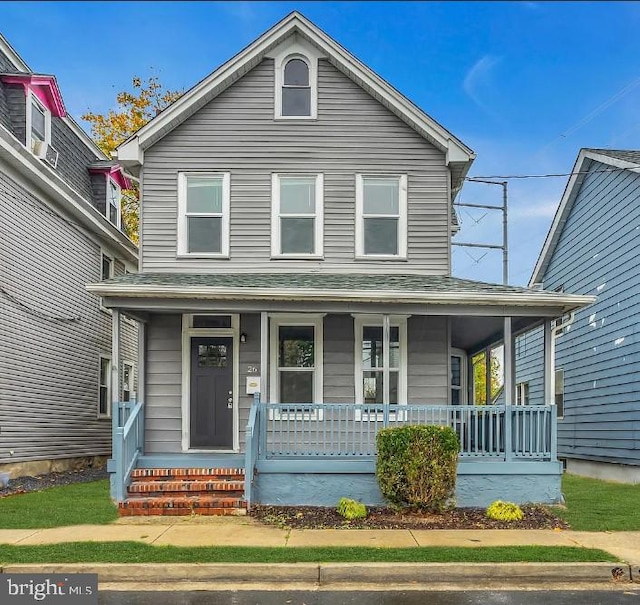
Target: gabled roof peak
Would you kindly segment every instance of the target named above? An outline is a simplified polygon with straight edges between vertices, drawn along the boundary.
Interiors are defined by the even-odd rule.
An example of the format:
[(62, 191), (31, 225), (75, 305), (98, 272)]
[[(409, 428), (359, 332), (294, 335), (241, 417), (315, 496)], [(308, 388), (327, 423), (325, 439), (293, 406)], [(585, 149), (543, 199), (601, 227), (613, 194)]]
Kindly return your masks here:
[(475, 156), (474, 152), (461, 141), (365, 65), (298, 11), (293, 11), (232, 58), (191, 89), (121, 145), (118, 149), (118, 157), (124, 165), (132, 167), (143, 164), (144, 151), (175, 128), (258, 64), (269, 53), (293, 33), (297, 33), (321, 51), (331, 63), (446, 155), (446, 163), (453, 167), (453, 190), (459, 188)]

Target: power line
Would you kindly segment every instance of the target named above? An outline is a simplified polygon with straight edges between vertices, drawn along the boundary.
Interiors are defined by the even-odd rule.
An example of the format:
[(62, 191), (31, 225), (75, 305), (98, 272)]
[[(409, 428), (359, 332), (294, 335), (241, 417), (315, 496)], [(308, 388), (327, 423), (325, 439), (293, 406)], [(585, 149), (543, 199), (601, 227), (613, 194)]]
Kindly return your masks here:
[(469, 182), (482, 182), (481, 179), (522, 179), (545, 178), (550, 178), (563, 177), (586, 174), (607, 173), (612, 173), (633, 170), (629, 168), (611, 168), (611, 169), (580, 171), (566, 173), (535, 174), (533, 175), (514, 175), (500, 176), (502, 175), (485, 176), (465, 177), (465, 180)]

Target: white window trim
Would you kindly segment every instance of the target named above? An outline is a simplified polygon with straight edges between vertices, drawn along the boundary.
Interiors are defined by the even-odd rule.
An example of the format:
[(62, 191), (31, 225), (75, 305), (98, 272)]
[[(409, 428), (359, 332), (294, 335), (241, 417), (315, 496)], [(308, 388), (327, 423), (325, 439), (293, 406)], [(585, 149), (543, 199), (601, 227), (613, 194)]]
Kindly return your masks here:
[[(455, 388), (460, 390), (460, 405), (467, 405), (467, 396), (468, 392), (467, 385), (467, 372), (468, 364), (466, 351), (452, 347), (450, 351), (449, 364), (449, 386), (450, 392)], [(452, 373), (451, 358), (454, 357), (460, 357), (461, 361), (460, 371), (461, 375), (461, 383), (460, 387), (454, 386), (451, 381), (452, 377)], [(454, 403), (450, 402), (451, 406)]]
[[(189, 171), (178, 173), (178, 210), (177, 233), (177, 250), (178, 258), (229, 258), (230, 200), (230, 172), (205, 172)], [(187, 225), (187, 180), (188, 176), (222, 178), (223, 190), (221, 236), (221, 252), (217, 253), (193, 252), (188, 252)]]
[[(106, 201), (105, 199), (106, 207), (105, 205), (106, 210), (105, 214), (108, 221), (119, 229), (121, 228), (122, 222), (121, 201), (122, 203), (122, 193), (120, 185), (113, 179), (107, 175), (107, 182)], [(117, 223), (113, 223), (111, 220), (111, 202), (110, 191), (112, 185), (115, 185), (117, 192)]]
[[(111, 414), (112, 398), (111, 394), (112, 388), (112, 371), (111, 364), (112, 360), (111, 355), (99, 353), (98, 374), (98, 388), (97, 411), (97, 419), (104, 419), (111, 418)], [(107, 414), (100, 413), (100, 396), (103, 385), (101, 381), (102, 360), (108, 360), (108, 365), (106, 381), (107, 395)]]
[[(362, 339), (364, 326), (384, 326), (384, 316), (379, 314), (358, 314), (354, 316), (355, 370), (355, 404), (364, 405), (364, 397), (362, 375), (364, 370), (362, 362)], [(406, 406), (408, 399), (408, 388), (407, 371), (408, 367), (407, 326), (408, 315), (389, 315), (389, 327), (397, 327), (399, 331), (400, 346), (399, 350), (398, 393), (398, 406)], [(383, 419), (381, 414), (363, 414), (358, 410), (356, 414), (356, 420), (374, 420), (379, 421)], [(383, 374), (388, 383), (389, 368), (383, 368)], [(385, 342), (382, 346), (389, 350), (389, 343)], [(395, 418), (397, 413), (390, 414)]]
[[(356, 259), (379, 260), (407, 260), (407, 174), (356, 174), (356, 224), (355, 228), (356, 250)], [(398, 255), (374, 254), (364, 254), (364, 214), (363, 205), (364, 201), (363, 196), (364, 189), (363, 182), (365, 178), (398, 178), (399, 182), (399, 204), (398, 227)], [(368, 213), (367, 218), (388, 217), (392, 215), (369, 215)]]
[[(115, 273), (115, 259), (113, 255), (107, 252), (103, 249), (100, 249), (100, 255), (99, 257), (100, 261), (99, 269), (100, 281), (104, 280), (103, 279), (102, 268), (103, 261), (103, 257), (109, 258), (110, 262), (110, 272), (109, 279), (113, 278)], [(103, 306), (103, 299), (104, 298), (100, 297), (100, 310), (105, 312), (112, 315), (112, 310)]]
[[(316, 120), (317, 116), (318, 76), (318, 58), (301, 46), (297, 45), (291, 45), (288, 49), (286, 53), (281, 54), (275, 58), (275, 92), (274, 96), (275, 102), (274, 115), (276, 120)], [(284, 82), (284, 68), (288, 61), (294, 59), (299, 59), (305, 62), (309, 69), (310, 103), (310, 116), (290, 116), (282, 115), (282, 90)]]
[[(294, 259), (323, 259), (324, 206), (323, 194), (324, 190), (324, 177), (323, 173), (315, 174), (272, 173), (272, 195), (271, 236), (271, 258)], [(280, 204), (280, 181), (281, 177), (308, 177), (315, 178), (315, 214), (287, 214), (286, 217), (297, 218), (309, 218), (314, 217), (315, 221), (314, 239), (315, 249), (313, 253), (309, 254), (298, 253), (286, 254), (281, 253)]]
[(34, 102), (43, 110), (45, 118), (45, 143), (50, 146), (51, 142), (51, 112), (34, 93), (32, 90), (29, 90), (26, 99), (27, 106), (26, 111), (26, 122), (25, 145), (32, 153), (34, 152), (31, 138), (32, 128), (32, 103)]
[[(284, 326), (312, 326), (314, 330), (314, 399), (313, 404), (323, 404), (323, 367), (324, 363), (323, 352), (324, 345), (323, 330), (324, 314), (302, 314), (270, 314), (270, 344), (269, 381), (270, 397), (269, 401), (273, 403), (279, 403), (279, 378), (278, 345), (279, 327)], [(299, 419), (322, 420), (322, 413), (317, 414), (315, 410), (311, 413), (279, 413), (276, 409), (275, 413), (270, 412), (269, 417), (274, 420), (281, 419)]]
[(122, 371), (120, 385), (120, 401), (124, 401), (124, 378), (125, 374), (124, 370), (126, 365), (131, 368), (131, 382), (129, 392), (130, 397), (129, 401), (132, 402), (136, 401), (136, 388), (135, 390), (136, 367), (134, 362), (129, 360), (123, 360), (122, 365)]
[[(202, 312), (194, 315), (231, 315), (231, 328), (192, 328), (194, 314), (183, 314), (182, 319), (182, 382), (181, 397), (182, 419), (182, 435), (181, 444), (183, 452), (212, 454), (219, 453), (236, 453), (240, 452), (239, 431), (239, 400), (240, 380), (239, 376), (240, 366), (239, 348), (240, 344), (239, 336), (240, 318), (239, 314), (219, 314)], [(199, 449), (190, 447), (190, 414), (191, 354), (191, 337), (231, 337), (233, 341), (233, 413), (233, 440), (232, 449)]]

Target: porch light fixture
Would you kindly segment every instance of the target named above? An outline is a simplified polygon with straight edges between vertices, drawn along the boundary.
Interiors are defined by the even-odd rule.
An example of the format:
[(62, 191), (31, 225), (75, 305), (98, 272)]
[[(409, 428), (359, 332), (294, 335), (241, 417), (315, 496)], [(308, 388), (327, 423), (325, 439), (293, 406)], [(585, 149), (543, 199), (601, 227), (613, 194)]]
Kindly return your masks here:
[(240, 335), (240, 342), (242, 343), (246, 343), (247, 341), (247, 334), (244, 332), (243, 331)]

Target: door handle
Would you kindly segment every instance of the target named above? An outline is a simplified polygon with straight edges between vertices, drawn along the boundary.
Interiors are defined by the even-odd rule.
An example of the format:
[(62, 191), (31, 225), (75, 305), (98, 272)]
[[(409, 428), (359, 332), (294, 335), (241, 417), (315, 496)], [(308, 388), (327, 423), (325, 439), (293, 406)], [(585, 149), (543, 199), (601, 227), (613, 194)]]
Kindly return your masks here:
[(233, 398), (231, 397), (229, 397), (227, 401), (227, 406), (230, 410), (233, 406)]

